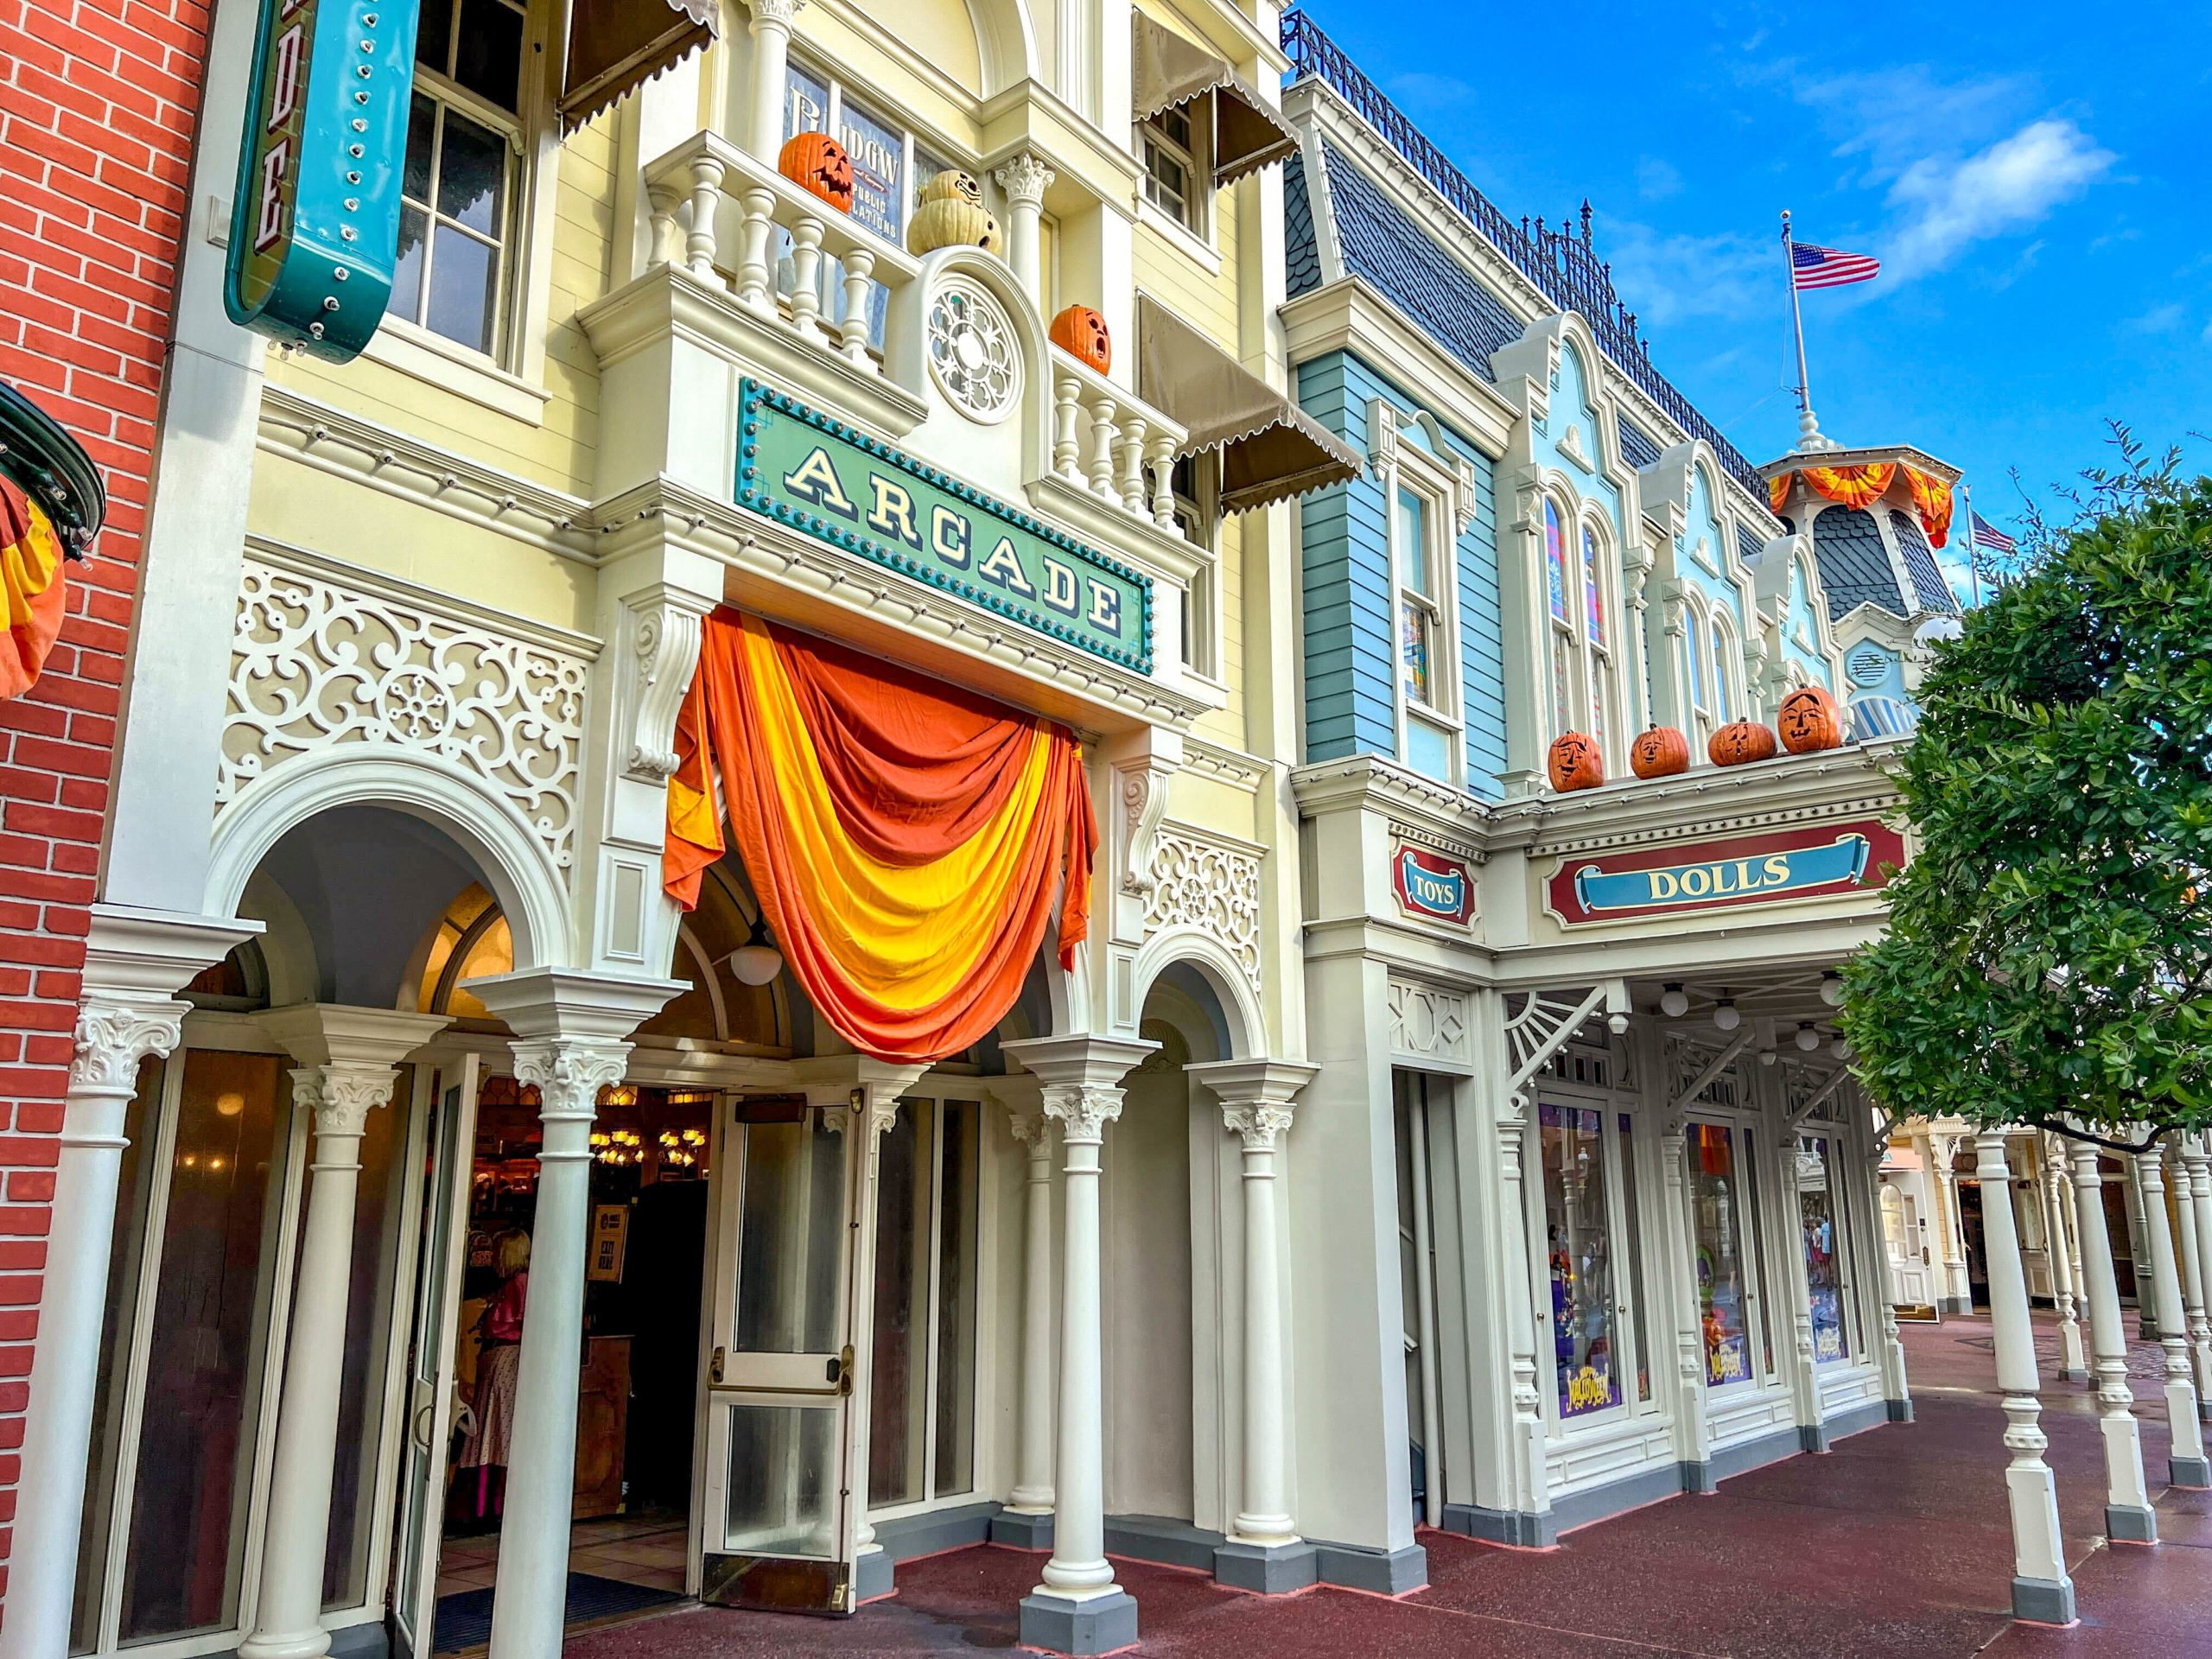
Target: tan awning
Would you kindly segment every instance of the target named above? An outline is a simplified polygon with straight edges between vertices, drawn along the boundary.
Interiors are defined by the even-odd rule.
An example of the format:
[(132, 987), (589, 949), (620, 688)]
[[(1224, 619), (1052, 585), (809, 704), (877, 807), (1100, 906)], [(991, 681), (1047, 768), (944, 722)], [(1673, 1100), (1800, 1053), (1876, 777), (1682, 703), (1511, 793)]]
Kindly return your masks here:
[(1138, 295), (1139, 395), (1185, 428), (1189, 435), (1176, 458), (1216, 450), (1220, 453), (1222, 509), (1226, 512), (1240, 512), (1348, 480), (1362, 471), (1363, 461), (1344, 442), (1151, 296)]
[(573, 130), (648, 79), (715, 39), (718, 24), (716, 0), (571, 0), (566, 64), (559, 109), (563, 132)]
[(1226, 184), (1287, 156), (1298, 148), (1296, 137), (1256, 91), (1227, 63), (1140, 13), (1133, 13), (1132, 85), (1135, 121), (1141, 123), (1166, 111), (1210, 95), (1216, 108), (1214, 171), (1216, 184)]

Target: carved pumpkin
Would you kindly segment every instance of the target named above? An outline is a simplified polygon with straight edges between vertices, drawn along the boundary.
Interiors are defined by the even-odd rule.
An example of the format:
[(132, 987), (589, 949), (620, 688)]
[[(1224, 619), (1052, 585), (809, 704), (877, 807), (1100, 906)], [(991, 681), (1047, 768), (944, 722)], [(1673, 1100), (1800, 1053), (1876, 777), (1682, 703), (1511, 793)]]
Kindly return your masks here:
[(1582, 733), (1568, 732), (1554, 741), (1548, 753), (1548, 769), (1553, 788), (1561, 793), (1601, 786), (1605, 782), (1601, 753), (1595, 741)]
[(1051, 341), (1103, 374), (1109, 371), (1111, 359), (1110, 335), (1106, 321), (1097, 311), (1079, 304), (1066, 308), (1054, 318), (1050, 329)]
[(1637, 777), (1646, 779), (1685, 772), (1691, 761), (1687, 737), (1680, 729), (1654, 724), (1638, 736), (1630, 744), (1630, 764)]
[(1812, 684), (1790, 692), (1780, 703), (1777, 722), (1783, 747), (1794, 754), (1837, 748), (1844, 742), (1841, 713), (1834, 698), (1825, 688)]
[(1715, 766), (1730, 766), (1748, 764), (1772, 758), (1777, 750), (1774, 732), (1759, 722), (1744, 719), (1724, 726), (1713, 734), (1708, 742), (1708, 756)]
[(924, 203), (943, 200), (962, 200), (980, 207), (985, 203), (980, 181), (974, 175), (962, 169), (948, 168), (935, 175), (922, 184), (918, 199)]
[(843, 213), (850, 213), (854, 199), (854, 177), (850, 158), (844, 148), (830, 136), (819, 132), (800, 132), (784, 144), (779, 155), (779, 172)]
[(976, 246), (995, 254), (1002, 254), (1003, 246), (995, 219), (979, 204), (953, 194), (924, 200), (913, 215), (906, 235), (908, 251), (918, 255), (951, 246)]

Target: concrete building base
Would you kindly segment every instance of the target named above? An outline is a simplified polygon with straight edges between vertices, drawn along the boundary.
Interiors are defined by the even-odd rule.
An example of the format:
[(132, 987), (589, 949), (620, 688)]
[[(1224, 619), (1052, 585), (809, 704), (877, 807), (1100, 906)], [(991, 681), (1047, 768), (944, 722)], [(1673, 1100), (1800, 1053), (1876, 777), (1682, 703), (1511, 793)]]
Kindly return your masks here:
[(2074, 1624), (2076, 1618), (2074, 1586), (2070, 1582), (2014, 1577), (2012, 1586), (2012, 1615), (2017, 1619), (2061, 1626)]
[(1134, 1646), (1138, 1639), (1138, 1605), (1126, 1592), (1118, 1589), (1103, 1595), (1075, 1599), (1039, 1592), (1026, 1597), (1020, 1603), (1020, 1639), (1021, 1645), (1084, 1659)]
[(1055, 1516), (1051, 1512), (1034, 1512), (1004, 1510), (991, 1517), (988, 1527), (988, 1542), (1021, 1549), (1049, 1551), (1053, 1548), (1055, 1537)]
[(1428, 1581), (1427, 1549), (1416, 1544), (1389, 1551), (1315, 1541), (1319, 1582), (1394, 1597), (1426, 1586)]
[(2107, 1538), (2113, 1541), (2149, 1544), (2158, 1542), (2155, 1513), (2147, 1507), (2107, 1505), (2105, 1511)]
[(1312, 1543), (1302, 1541), (1284, 1545), (1262, 1546), (1230, 1541), (1214, 1551), (1213, 1569), (1216, 1580), (1230, 1586), (1264, 1594), (1281, 1594), (1307, 1587), (1319, 1580), (1319, 1552)]
[(2172, 1486), (2196, 1489), (2212, 1487), (2212, 1459), (2202, 1458), (2169, 1457), (2169, 1483)]

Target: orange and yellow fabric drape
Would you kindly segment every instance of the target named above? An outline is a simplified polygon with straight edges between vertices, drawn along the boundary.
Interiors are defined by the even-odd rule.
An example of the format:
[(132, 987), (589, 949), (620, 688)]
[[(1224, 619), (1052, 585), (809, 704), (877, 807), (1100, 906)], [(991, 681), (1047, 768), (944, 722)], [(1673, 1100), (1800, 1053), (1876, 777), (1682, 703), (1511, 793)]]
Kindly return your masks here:
[(1867, 508), (1885, 493), (1900, 472), (1907, 481), (1916, 513), (1933, 548), (1945, 547), (1953, 512), (1952, 486), (1907, 463), (1879, 462), (1832, 467), (1809, 467), (1778, 474), (1769, 480), (1770, 508), (1779, 514), (1788, 499), (1792, 479), (1802, 478), (1809, 488), (1826, 499), (1855, 509)]
[(1077, 741), (1064, 727), (822, 640), (725, 608), (705, 619), (698, 670), (678, 719), (664, 868), (664, 890), (688, 911), (696, 904), (704, 869), (723, 854), (725, 814), (778, 945), (815, 1007), (857, 1050), (889, 1059), (934, 1059), (963, 1051), (995, 1027), (1017, 999), (1061, 889), (1058, 939), (1064, 967), (1087, 933), (1092, 860), (1098, 836)]
[(0, 641), (0, 701), (16, 697), (28, 690), (39, 677), (65, 617), (67, 585), (61, 572), (62, 546), (44, 512), (9, 478), (0, 474), (0, 620), (4, 620), (5, 639)]

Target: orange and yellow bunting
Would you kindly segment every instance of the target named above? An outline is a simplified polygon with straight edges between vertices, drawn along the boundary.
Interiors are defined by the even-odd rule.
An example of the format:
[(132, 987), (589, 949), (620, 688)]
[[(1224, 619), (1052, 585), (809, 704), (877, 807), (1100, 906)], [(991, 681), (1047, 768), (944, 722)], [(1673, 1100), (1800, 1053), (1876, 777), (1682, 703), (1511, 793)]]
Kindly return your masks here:
[(46, 513), (5, 475), (0, 474), (0, 611), (3, 611), (7, 639), (0, 650), (0, 701), (21, 696), (37, 680), (60, 627), (66, 610), (66, 582), (60, 572), (62, 549)]
[(818, 1012), (857, 1049), (884, 1058), (934, 1059), (966, 1050), (1013, 1007), (1059, 898), (1058, 947), (1065, 965), (1087, 932), (1091, 861), (1097, 837), (1077, 743), (1064, 727), (733, 610), (705, 620), (699, 666), (677, 723), (678, 770), (670, 784), (664, 886), (687, 910), (696, 904), (704, 868), (723, 855), (725, 816), (785, 959)]
[(1916, 514), (1932, 546), (1940, 549), (1947, 543), (1953, 508), (1952, 486), (1905, 462), (1878, 462), (1834, 467), (1808, 467), (1779, 474), (1769, 480), (1770, 505), (1778, 515), (1788, 502), (1792, 480), (1802, 479), (1816, 495), (1853, 509), (1866, 509), (1879, 499), (1901, 474), (1908, 485)]

